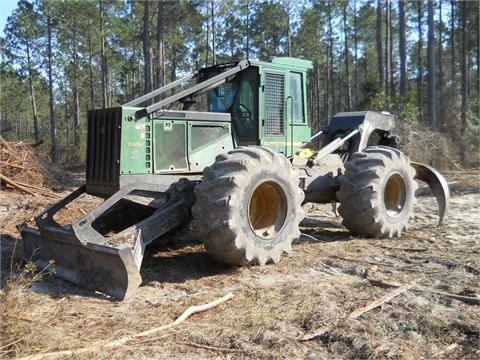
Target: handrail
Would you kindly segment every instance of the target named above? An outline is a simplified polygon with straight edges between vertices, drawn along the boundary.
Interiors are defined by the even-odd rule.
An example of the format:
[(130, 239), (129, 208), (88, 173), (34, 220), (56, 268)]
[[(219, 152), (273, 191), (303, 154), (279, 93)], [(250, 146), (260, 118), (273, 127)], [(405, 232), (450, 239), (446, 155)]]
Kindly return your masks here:
[(242, 71), (250, 66), (250, 62), (247, 60), (242, 60), (234, 67), (224, 71), (217, 75), (204, 81), (197, 84), (188, 89), (182, 91), (147, 107), (140, 109), (135, 113), (134, 118), (138, 119), (139, 118), (144, 117), (172, 103), (188, 96), (212, 86), (217, 83), (222, 81), (235, 74)]

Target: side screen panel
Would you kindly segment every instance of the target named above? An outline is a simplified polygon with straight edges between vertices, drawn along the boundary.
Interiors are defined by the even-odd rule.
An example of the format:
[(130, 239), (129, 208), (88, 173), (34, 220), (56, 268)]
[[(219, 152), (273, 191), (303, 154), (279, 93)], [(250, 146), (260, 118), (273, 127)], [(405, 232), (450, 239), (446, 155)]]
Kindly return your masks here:
[(285, 136), (284, 104), (285, 92), (285, 85), (284, 74), (265, 72), (265, 85), (264, 89), (265, 103), (265, 126), (265, 136)]

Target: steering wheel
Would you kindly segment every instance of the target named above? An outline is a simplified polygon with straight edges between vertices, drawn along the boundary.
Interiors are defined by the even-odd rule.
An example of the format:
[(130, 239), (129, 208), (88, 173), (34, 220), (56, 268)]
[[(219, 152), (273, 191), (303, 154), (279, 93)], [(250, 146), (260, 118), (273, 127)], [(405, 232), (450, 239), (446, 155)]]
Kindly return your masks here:
[(248, 107), (241, 103), (238, 103), (238, 105), (241, 115), (241, 119), (242, 123), (245, 122), (250, 123), (252, 118), (251, 116), (251, 112), (248, 108)]

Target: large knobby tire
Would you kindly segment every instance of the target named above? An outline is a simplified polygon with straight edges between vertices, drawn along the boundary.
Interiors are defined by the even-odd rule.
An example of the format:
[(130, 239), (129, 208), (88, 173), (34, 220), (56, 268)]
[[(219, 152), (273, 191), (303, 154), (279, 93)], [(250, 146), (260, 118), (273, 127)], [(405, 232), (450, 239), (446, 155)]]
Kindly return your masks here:
[(195, 187), (196, 202), (192, 209), (194, 230), (203, 242), (208, 254), (225, 263), (237, 265), (258, 264), (262, 265), (270, 261), (278, 262), (283, 252), (290, 253), (292, 241), (301, 235), (298, 226), (303, 217), (301, 205), (304, 195), (298, 185), (299, 180), (289, 161), (282, 155), (261, 147), (250, 146), (248, 147), (238, 147), (227, 154), (219, 155), (213, 165), (205, 168), (202, 182)]
[(405, 230), (410, 219), (414, 214), (414, 206), (416, 201), (415, 192), (417, 185), (414, 179), (415, 171), (410, 165), (409, 159), (398, 150), (383, 146), (368, 147), (361, 152), (355, 153), (345, 165), (346, 172), (340, 178), (340, 189), (336, 195), (340, 203), (338, 211), (343, 218), (343, 223), (352, 233), (369, 237), (398, 236)]

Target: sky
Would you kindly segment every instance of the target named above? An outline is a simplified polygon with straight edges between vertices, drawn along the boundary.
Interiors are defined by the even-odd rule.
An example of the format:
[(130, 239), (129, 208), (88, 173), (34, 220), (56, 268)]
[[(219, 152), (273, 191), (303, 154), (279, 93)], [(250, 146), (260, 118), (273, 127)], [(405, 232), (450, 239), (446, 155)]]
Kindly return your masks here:
[(16, 8), (18, 0), (0, 0), (0, 36), (4, 36), (4, 27), (5, 27), (8, 16), (10, 16), (14, 9)]

